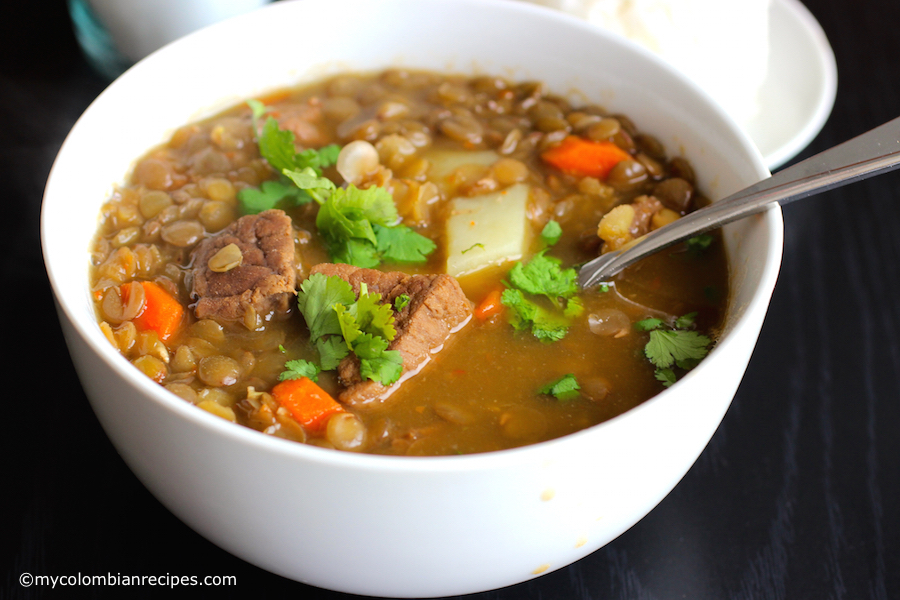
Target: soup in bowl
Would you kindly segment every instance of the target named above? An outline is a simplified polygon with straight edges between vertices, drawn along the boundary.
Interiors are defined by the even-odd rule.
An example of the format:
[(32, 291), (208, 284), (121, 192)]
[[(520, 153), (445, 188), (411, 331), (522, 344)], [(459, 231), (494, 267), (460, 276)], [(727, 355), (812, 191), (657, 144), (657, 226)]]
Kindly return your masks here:
[[(700, 91), (644, 52), (560, 14), (507, 2), (436, 2), (422, 7), (400, 2), (282, 3), (199, 32), (159, 51), (122, 76), (83, 114), (61, 150), (48, 182), (43, 213), (43, 246), (67, 341), (94, 410), (117, 449), (147, 488), (190, 526), (232, 553), (281, 575), (327, 588), (370, 595), (431, 596), (472, 592), (515, 583), (570, 563), (613, 539), (654, 507), (690, 467), (721, 421), (748, 362), (778, 270), (782, 231), (778, 209), (726, 228), (720, 235), (649, 261), (598, 290), (574, 290), (572, 275), (577, 264), (766, 175), (761, 159), (747, 138)], [(340, 23), (339, 45), (329, 32), (310, 23)]]

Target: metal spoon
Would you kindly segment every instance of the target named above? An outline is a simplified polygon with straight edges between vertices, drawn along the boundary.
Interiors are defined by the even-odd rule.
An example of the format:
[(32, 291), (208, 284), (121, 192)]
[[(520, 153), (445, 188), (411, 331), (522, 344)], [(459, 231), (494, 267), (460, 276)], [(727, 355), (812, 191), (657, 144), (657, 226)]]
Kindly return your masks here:
[(623, 249), (606, 253), (584, 264), (579, 270), (578, 283), (584, 289), (606, 280), (646, 256), (689, 238), (717, 228), (736, 220), (761, 212), (774, 202), (784, 204), (900, 167), (900, 116), (874, 129), (828, 150), (806, 159), (730, 196), (691, 213), (672, 223), (649, 233)]

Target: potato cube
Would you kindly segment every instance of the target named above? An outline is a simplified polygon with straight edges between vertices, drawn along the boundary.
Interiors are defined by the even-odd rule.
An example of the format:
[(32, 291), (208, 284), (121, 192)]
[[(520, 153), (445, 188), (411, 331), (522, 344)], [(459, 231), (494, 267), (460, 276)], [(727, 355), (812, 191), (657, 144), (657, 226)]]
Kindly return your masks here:
[(451, 215), (447, 221), (447, 267), (446, 272), (454, 277), (474, 272), (486, 267), (520, 259), (524, 254), (529, 238), (529, 230), (526, 213), (530, 189), (527, 184), (517, 184), (501, 191), (473, 197), (459, 197), (451, 201)]

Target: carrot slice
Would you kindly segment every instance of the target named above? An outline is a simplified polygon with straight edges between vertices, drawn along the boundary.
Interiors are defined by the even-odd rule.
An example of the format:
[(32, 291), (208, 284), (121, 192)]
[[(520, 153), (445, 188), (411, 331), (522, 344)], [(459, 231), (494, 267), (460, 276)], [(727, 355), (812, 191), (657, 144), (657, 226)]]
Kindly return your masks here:
[(541, 154), (542, 159), (549, 164), (568, 174), (580, 176), (588, 176), (605, 179), (611, 169), (621, 161), (630, 158), (629, 154), (610, 141), (592, 141), (583, 139), (576, 136), (568, 136), (559, 145), (549, 148)]
[(133, 321), (136, 328), (143, 331), (150, 330), (156, 331), (160, 339), (164, 342), (173, 336), (181, 325), (184, 314), (184, 308), (178, 300), (157, 283), (146, 281), (141, 282), (134, 282), (122, 286), (123, 300), (127, 301), (127, 296), (131, 290), (130, 285), (139, 285), (143, 287), (146, 301), (143, 310)]
[(289, 411), (295, 420), (312, 432), (319, 432), (326, 426), (329, 418), (334, 414), (344, 412), (344, 408), (326, 392), (310, 379), (306, 377), (282, 381), (272, 388), (271, 393), (277, 402)]
[(475, 308), (473, 312), (474, 316), (480, 320), (483, 321), (503, 311), (503, 306), (501, 301), (502, 291), (500, 288), (495, 288), (488, 293)]

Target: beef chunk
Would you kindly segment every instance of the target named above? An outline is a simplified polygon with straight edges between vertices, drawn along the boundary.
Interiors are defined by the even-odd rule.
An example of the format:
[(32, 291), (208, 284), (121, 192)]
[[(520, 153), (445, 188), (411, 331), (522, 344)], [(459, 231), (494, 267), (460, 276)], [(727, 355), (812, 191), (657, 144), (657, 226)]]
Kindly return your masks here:
[(636, 238), (647, 234), (650, 230), (653, 216), (663, 208), (663, 204), (659, 200), (652, 196), (642, 195), (635, 199), (632, 203), (635, 213), (631, 226), (630, 231), (633, 237)]
[(456, 279), (448, 275), (409, 275), (398, 272), (384, 272), (341, 264), (321, 264), (311, 268), (311, 273), (322, 273), (326, 275), (336, 275), (349, 282), (358, 295), (361, 283), (366, 283), (369, 293), (381, 293), (383, 302), (392, 304), (399, 295), (407, 294), (411, 301), (395, 315), (397, 335), (387, 349), (399, 351), (403, 359), (403, 372), (398, 382), (389, 387), (371, 380), (361, 380), (358, 359), (352, 356), (344, 359), (338, 367), (339, 380), (347, 388), (338, 396), (342, 402), (355, 407), (363, 408), (381, 405), (403, 380), (419, 371), (447, 341), (450, 335), (463, 326), (471, 316), (471, 304), (465, 296)]
[(288, 104), (280, 106), (278, 112), (278, 120), (280, 128), (288, 130), (294, 133), (296, 142), (302, 146), (316, 148), (328, 144), (329, 138), (324, 128), (323, 117), (323, 112), (320, 104), (310, 102), (302, 104)]
[[(294, 250), (291, 220), (283, 211), (273, 209), (257, 214), (242, 217), (217, 234), (202, 241), (195, 249), (192, 258), (192, 297), (197, 299), (194, 309), (197, 319), (209, 318), (222, 322), (242, 321), (251, 308), (263, 318), (273, 312), (280, 316), (288, 312), (295, 292), (296, 274), (294, 263)], [(240, 265), (224, 272), (213, 271), (209, 266), (209, 260), (228, 244), (235, 244), (241, 250), (242, 260)]]

